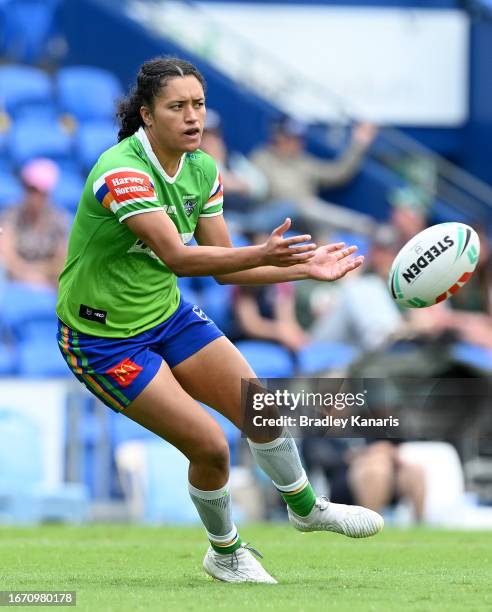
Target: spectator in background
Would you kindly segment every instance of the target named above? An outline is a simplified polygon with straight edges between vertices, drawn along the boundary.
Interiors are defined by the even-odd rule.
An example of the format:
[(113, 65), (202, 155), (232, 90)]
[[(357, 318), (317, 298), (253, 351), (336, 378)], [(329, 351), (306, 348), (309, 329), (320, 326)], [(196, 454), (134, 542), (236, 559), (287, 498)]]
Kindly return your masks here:
[(251, 160), (260, 171), (268, 178), (268, 192), (266, 200), (270, 207), (275, 206), (279, 211), (280, 217), (291, 216), (302, 219), (313, 225), (321, 222), (325, 224), (328, 216), (332, 216), (331, 220), (336, 227), (361, 231), (362, 228), (354, 227), (354, 222), (358, 219), (363, 224), (368, 221), (365, 216), (327, 203), (318, 198), (319, 189), (338, 187), (348, 182), (359, 169), (365, 153), (377, 134), (377, 127), (368, 123), (361, 123), (354, 126), (350, 145), (340, 158), (333, 160), (322, 160), (308, 153), (305, 149), (306, 126), (292, 118), (286, 117), (273, 126), (271, 142), (252, 153)]
[(427, 199), (419, 189), (414, 187), (406, 186), (392, 190), (388, 196), (388, 200), (391, 205), (390, 222), (397, 236), (397, 245), (400, 249), (405, 243), (427, 227), (428, 205)]
[(425, 498), (425, 477), (423, 469), (418, 465), (407, 462), (400, 457), (398, 446), (388, 441), (367, 442), (362, 439), (348, 439), (324, 437), (309, 437), (302, 441), (302, 455), (308, 470), (320, 469), (330, 485), (330, 498), (332, 502), (345, 504), (362, 503), (367, 507), (379, 512), (402, 500), (408, 501), (412, 507), (414, 520), (420, 522), (423, 517)]
[(252, 211), (258, 199), (265, 197), (267, 190), (267, 181), (265, 177), (245, 156), (238, 152), (229, 153), (223, 137), (222, 124), (220, 115), (212, 109), (207, 109), (203, 134), (200, 148), (214, 158), (222, 178), (224, 190), (227, 195), (227, 208), (226, 213), (233, 211), (242, 215)]
[(356, 275), (352, 282), (340, 283), (335, 297), (330, 301), (328, 311), (321, 314), (310, 330), (314, 339), (347, 343), (363, 350), (373, 350), (388, 340), (390, 336), (402, 328), (404, 319), (388, 290), (386, 279), (393, 260), (398, 251), (393, 230), (388, 226), (381, 226), (373, 237), (368, 253), (366, 273)]
[(453, 308), (458, 310), (492, 315), (491, 293), (492, 289), (492, 251), (490, 242), (487, 233), (483, 228), (475, 227), (480, 241), (480, 251), (479, 258), (476, 269), (472, 276), (464, 286), (454, 295), (450, 298), (450, 302)]
[(52, 160), (40, 158), (29, 161), (23, 167), (20, 174), (24, 189), (23, 200), (5, 212), (0, 221), (3, 231), (0, 247), (0, 261), (9, 279), (27, 283), (56, 287), (66, 253), (66, 240), (68, 228), (68, 221), (63, 212), (56, 208), (50, 201), (50, 195), (57, 182), (59, 174), (58, 166)]
[[(233, 299), (233, 331), (231, 335), (233, 341), (248, 339), (260, 339), (278, 343), (291, 351), (294, 360), (297, 351), (304, 347), (309, 341), (309, 337), (299, 324), (295, 314), (295, 295), (293, 283), (280, 283), (271, 285), (257, 285), (251, 286), (239, 285), (234, 288)], [(266, 237), (261, 234), (252, 235), (252, 244), (261, 244)]]
[(477, 228), (480, 240), (480, 254), (476, 270), (468, 282), (454, 295), (449, 300), (452, 309), (446, 312), (448, 325), (457, 335), (458, 339), (473, 345), (492, 350), (492, 306), (491, 301), (492, 281), (491, 277), (492, 271), (492, 251), (489, 239), (485, 231), (481, 228)]

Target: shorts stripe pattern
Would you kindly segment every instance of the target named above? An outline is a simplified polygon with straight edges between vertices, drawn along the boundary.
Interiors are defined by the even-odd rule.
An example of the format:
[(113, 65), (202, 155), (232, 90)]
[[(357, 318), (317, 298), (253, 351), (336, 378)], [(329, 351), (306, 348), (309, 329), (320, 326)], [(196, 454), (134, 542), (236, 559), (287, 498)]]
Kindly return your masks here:
[(71, 370), (82, 383), (95, 395), (102, 401), (118, 412), (127, 407), (130, 402), (127, 398), (114, 387), (109, 382), (106, 378), (96, 374), (90, 366), (86, 357), (79, 347), (79, 343), (78, 332), (72, 330), (65, 325), (60, 326), (62, 342), (60, 344), (67, 363)]

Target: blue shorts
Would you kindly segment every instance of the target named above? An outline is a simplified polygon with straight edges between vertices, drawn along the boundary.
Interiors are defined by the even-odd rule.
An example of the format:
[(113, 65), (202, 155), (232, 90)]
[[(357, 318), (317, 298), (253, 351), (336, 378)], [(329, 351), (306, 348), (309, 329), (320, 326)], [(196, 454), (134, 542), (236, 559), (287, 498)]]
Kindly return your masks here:
[(106, 405), (118, 412), (124, 410), (142, 391), (157, 373), (164, 359), (171, 369), (223, 334), (213, 321), (208, 318), (200, 308), (181, 299), (178, 307), (174, 314), (161, 324), (138, 335), (128, 338), (110, 338), (87, 335), (73, 330), (59, 320), (57, 339), (60, 350), (70, 369), (83, 384)]

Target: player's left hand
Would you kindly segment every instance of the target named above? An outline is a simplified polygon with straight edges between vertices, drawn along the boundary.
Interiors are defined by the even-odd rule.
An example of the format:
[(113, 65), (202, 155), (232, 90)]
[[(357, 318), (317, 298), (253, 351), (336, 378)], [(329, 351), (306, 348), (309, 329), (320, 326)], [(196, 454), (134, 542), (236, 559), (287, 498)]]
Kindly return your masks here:
[(316, 249), (311, 260), (303, 265), (308, 278), (315, 280), (326, 281), (333, 281), (341, 278), (349, 272), (358, 268), (364, 263), (364, 256), (351, 257), (357, 250), (357, 246), (352, 246), (346, 247), (344, 242), (331, 244), (325, 245)]

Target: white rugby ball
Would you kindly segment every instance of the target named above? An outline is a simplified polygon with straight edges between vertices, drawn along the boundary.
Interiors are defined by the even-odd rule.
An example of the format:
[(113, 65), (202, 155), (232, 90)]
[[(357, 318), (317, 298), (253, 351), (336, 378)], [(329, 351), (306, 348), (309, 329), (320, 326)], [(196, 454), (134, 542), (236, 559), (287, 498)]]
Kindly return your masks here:
[(424, 230), (408, 241), (395, 258), (388, 277), (389, 289), (394, 300), (399, 304), (408, 308), (422, 308), (441, 302), (457, 292), (469, 279), (477, 266), (480, 250), (480, 244), (478, 236), (474, 229), (462, 223), (449, 222), (435, 225)]

